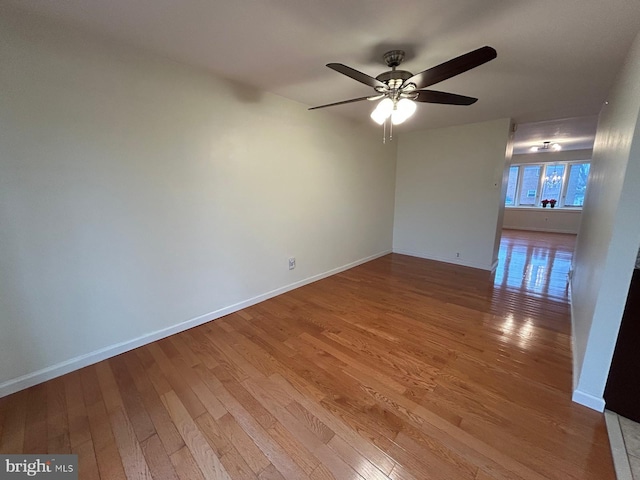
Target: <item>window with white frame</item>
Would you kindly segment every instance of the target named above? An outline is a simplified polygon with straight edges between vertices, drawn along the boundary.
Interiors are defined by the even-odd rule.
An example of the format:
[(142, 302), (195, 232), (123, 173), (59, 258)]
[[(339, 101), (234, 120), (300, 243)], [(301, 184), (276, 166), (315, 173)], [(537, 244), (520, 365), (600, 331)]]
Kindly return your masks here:
[(590, 162), (584, 161), (573, 161), (571, 162), (562, 162), (513, 165), (509, 167), (509, 173), (505, 203), (506, 207), (543, 207), (547, 206), (565, 208), (582, 208), (586, 191), (590, 166)]

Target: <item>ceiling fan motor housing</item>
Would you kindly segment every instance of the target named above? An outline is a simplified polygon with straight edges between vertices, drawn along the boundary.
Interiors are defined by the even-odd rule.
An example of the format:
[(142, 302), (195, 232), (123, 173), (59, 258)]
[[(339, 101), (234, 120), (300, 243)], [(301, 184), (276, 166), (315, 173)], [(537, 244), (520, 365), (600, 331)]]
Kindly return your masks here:
[(400, 80), (400, 84), (409, 78), (410, 78), (414, 75), (411, 72), (402, 70), (392, 70), (383, 73), (377, 76), (376, 79), (384, 83), (389, 84), (393, 80)]
[[(406, 53), (402, 50), (393, 50), (385, 53), (383, 56), (385, 62), (392, 70), (383, 73), (377, 76), (376, 79), (386, 84), (390, 89), (395, 90), (401, 87), (405, 80), (412, 77), (413, 73), (403, 70), (395, 70), (401, 64), (404, 59)], [(382, 89), (375, 88), (380, 92)]]
[(406, 53), (402, 50), (393, 50), (386, 52), (383, 56), (385, 62), (390, 68), (394, 68), (400, 65), (404, 59)]

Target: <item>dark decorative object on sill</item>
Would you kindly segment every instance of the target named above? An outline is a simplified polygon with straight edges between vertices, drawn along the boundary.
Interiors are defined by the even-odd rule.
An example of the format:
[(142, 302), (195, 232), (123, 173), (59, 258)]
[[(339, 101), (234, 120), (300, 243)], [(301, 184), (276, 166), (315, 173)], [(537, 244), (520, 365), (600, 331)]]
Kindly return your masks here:
[(555, 206), (557, 201), (554, 199), (550, 199), (549, 201), (551, 209), (552, 208), (556, 207)]
[(545, 199), (541, 201), (542, 207), (545, 208), (546, 208), (548, 203), (549, 203), (549, 200)]

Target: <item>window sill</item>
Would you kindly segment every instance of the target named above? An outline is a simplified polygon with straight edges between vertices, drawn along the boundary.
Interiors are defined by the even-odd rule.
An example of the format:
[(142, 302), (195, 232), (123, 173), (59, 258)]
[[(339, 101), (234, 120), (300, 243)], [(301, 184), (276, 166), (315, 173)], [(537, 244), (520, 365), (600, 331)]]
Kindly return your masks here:
[(553, 207), (555, 208), (547, 207), (545, 208), (541, 207), (537, 207), (509, 206), (505, 206), (505, 209), (511, 210), (528, 211), (554, 211), (571, 212), (582, 213), (582, 207)]

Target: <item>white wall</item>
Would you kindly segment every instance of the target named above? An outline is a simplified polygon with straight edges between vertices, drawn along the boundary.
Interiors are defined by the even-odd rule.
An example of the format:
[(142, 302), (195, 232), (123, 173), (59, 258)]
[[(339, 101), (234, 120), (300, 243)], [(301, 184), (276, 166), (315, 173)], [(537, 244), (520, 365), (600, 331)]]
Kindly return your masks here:
[[(4, 11), (0, 19), (0, 287), (0, 396), (42, 380), (251, 303), (321, 275), (391, 250), (395, 175), (395, 144), (381, 145), (379, 130), (346, 122), (328, 112), (308, 112), (304, 105), (230, 83), (202, 72), (32, 17)], [(297, 256), (297, 269), (288, 271), (287, 257)]]
[(513, 207), (511, 208), (505, 208), (503, 223), (503, 228), (510, 229), (574, 234), (578, 234), (581, 217), (581, 210), (550, 208)]
[(400, 138), (398, 149), (393, 247), (396, 252), (483, 269), (490, 270), (495, 260), (496, 232), (501, 223), (500, 208), (504, 201), (502, 188), (505, 159), (510, 143), (510, 119), (501, 119), (495, 121), (438, 129), (405, 133)]
[(640, 240), (640, 125), (638, 121), (640, 113), (640, 34), (633, 45), (600, 116), (582, 219), (574, 257), (574, 273), (572, 283), (572, 311), (574, 346), (574, 400), (600, 410), (604, 408), (603, 394)]

